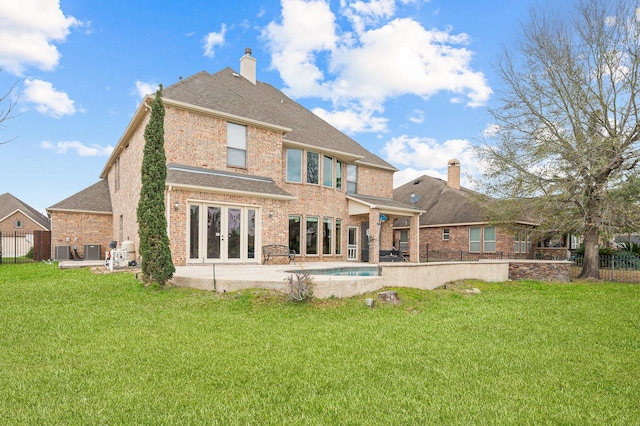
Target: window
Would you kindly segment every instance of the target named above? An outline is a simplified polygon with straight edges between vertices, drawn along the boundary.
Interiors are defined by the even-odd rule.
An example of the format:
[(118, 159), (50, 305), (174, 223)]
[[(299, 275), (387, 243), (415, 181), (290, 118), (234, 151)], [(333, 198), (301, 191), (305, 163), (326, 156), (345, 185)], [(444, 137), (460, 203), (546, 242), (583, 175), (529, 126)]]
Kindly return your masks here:
[(114, 170), (114, 174), (115, 176), (114, 181), (115, 190), (117, 191), (120, 187), (120, 157), (119, 157), (115, 160)]
[(232, 123), (227, 123), (227, 164), (230, 166), (246, 168), (246, 151), (247, 147), (246, 126), (244, 126)]
[(469, 252), (481, 252), (481, 241), (482, 233), (480, 227), (471, 227), (469, 230)]
[(484, 239), (483, 248), (483, 252), (496, 252), (496, 227), (484, 227), (484, 232), (483, 241)]
[(119, 240), (120, 242), (124, 241), (124, 220), (123, 215), (120, 215), (119, 218)]
[(408, 243), (408, 230), (402, 230), (400, 231), (399, 240), (399, 245), (398, 249), (402, 252), (408, 252), (409, 248)]
[(449, 228), (443, 228), (442, 231), (442, 240), (447, 241), (451, 240), (450, 239), (450, 232)]
[(247, 212), (247, 258), (251, 259), (255, 258), (256, 230), (256, 210), (252, 209), (248, 209)]
[(287, 171), (286, 180), (289, 182), (293, 182), (302, 183), (302, 150), (296, 149), (287, 149)]
[(326, 187), (333, 187), (333, 158), (328, 156), (323, 156), (323, 185)]
[(318, 255), (318, 217), (306, 217), (306, 255)]
[(16, 219), (15, 222), (15, 228), (22, 228), (23, 226), (23, 221), (19, 219)]
[(299, 216), (293, 215), (289, 217), (289, 248), (295, 251), (296, 254), (300, 254), (301, 228), (301, 217)]
[(568, 247), (572, 250), (578, 249), (579, 247), (580, 241), (578, 236), (573, 234), (571, 235), (570, 236), (570, 247)]
[(323, 254), (328, 255), (332, 254), (332, 243), (333, 237), (332, 233), (333, 229), (333, 220), (330, 218), (324, 218), (323, 221)]
[(342, 161), (338, 160), (337, 159), (336, 166), (336, 181), (335, 185), (337, 190), (342, 190), (342, 165), (343, 165)]
[(523, 229), (516, 231), (514, 239), (514, 253), (527, 253), (531, 251), (531, 240), (530, 233), (526, 230)]
[(341, 221), (340, 219), (336, 219), (335, 238), (335, 254), (340, 256), (341, 252)]
[(347, 194), (357, 194), (357, 166), (352, 164), (347, 164)]
[(307, 183), (314, 184), (319, 184), (319, 154), (314, 152), (307, 152)]

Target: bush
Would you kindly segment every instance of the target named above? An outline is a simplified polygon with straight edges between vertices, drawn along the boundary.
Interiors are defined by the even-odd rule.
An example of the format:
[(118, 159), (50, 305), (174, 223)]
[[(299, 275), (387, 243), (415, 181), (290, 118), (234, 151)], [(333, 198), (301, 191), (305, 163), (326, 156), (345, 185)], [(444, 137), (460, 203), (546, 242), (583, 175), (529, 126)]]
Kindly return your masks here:
[(305, 302), (313, 299), (313, 291), (315, 286), (315, 282), (308, 272), (304, 271), (295, 272), (295, 279), (293, 274), (286, 278), (287, 284), (287, 292), (289, 301)]

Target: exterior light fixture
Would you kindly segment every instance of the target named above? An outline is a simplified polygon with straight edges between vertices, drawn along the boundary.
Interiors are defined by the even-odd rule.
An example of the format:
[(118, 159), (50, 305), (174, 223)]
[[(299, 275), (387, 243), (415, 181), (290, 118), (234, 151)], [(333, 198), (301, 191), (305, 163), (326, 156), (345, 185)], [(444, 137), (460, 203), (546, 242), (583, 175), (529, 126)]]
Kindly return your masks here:
[(177, 210), (179, 209), (179, 205), (180, 205), (178, 201), (177, 200), (174, 204), (174, 210), (178, 211)]

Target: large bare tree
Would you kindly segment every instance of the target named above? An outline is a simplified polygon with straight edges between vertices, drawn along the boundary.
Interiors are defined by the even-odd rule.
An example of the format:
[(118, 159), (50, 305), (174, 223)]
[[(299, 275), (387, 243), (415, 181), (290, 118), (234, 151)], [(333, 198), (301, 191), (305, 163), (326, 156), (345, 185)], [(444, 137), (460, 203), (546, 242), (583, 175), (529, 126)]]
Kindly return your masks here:
[[(0, 129), (4, 129), (6, 121), (14, 117), (13, 110), (15, 106), (17, 101), (13, 97), (13, 93), (15, 89), (16, 84), (14, 84), (2, 95), (0, 95)], [(8, 140), (4, 140), (0, 139), (0, 146), (9, 142), (14, 138)], [(0, 68), (0, 73), (2, 70)]]
[[(499, 106), (489, 110), (496, 124), (494, 136), (486, 138), (478, 149), (484, 170), (482, 185), (493, 195), (509, 200), (517, 212), (537, 212), (542, 219), (542, 229), (581, 234), (584, 238), (585, 256), (581, 278), (598, 278), (598, 250), (602, 236), (639, 225), (637, 199), (629, 199), (623, 195), (636, 193), (640, 143), (639, 101), (640, 85), (640, 2), (629, 0), (579, 0), (570, 11), (556, 10), (549, 6), (533, 8), (514, 47), (506, 47), (498, 62), (497, 69), (503, 83), (499, 91)], [(506, 213), (514, 210), (502, 209)]]

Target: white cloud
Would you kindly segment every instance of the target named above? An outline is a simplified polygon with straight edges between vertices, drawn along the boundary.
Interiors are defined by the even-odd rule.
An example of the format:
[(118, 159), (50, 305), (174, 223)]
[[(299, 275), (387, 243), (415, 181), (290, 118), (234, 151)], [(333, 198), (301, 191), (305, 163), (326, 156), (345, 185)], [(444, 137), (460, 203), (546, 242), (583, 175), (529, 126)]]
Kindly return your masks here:
[(140, 99), (144, 98), (147, 95), (155, 94), (159, 87), (158, 83), (151, 81), (144, 82), (140, 80), (136, 80), (135, 85), (135, 89), (133, 94), (137, 95)]
[(466, 139), (456, 139), (448, 140), (440, 144), (435, 139), (427, 138), (409, 137), (403, 134), (402, 136), (393, 138), (384, 145), (382, 151), (385, 156), (386, 160), (395, 165), (407, 166), (419, 168), (439, 168), (446, 167), (448, 160), (465, 156), (470, 149), (471, 145)]
[(328, 111), (322, 108), (316, 108), (311, 111), (326, 121), (330, 123), (335, 127), (348, 134), (367, 132), (386, 132), (388, 119), (374, 116), (375, 113), (384, 111), (380, 107), (376, 108), (364, 108), (360, 105), (355, 104), (350, 107), (342, 110)]
[(0, 67), (16, 75), (21, 75), (27, 66), (34, 66), (42, 70), (48, 71), (53, 69), (59, 64), (60, 54), (54, 43), (64, 42), (72, 27), (86, 25), (72, 16), (65, 16), (60, 7), (59, 1), (21, 0), (0, 0), (0, 41)]
[(414, 168), (406, 168), (394, 173), (393, 180), (393, 187), (396, 188), (407, 183), (416, 179), (421, 176), (425, 175), (442, 179), (446, 181), (447, 179), (447, 175), (440, 172), (440, 171), (432, 169), (423, 169), (419, 170)]
[(420, 124), (424, 122), (425, 118), (424, 115), (424, 111), (423, 111), (419, 109), (414, 109), (411, 114), (408, 118), (408, 120), (416, 124)]
[(78, 141), (62, 141), (55, 143), (55, 144), (49, 141), (43, 141), (41, 144), (42, 149), (51, 150), (58, 154), (66, 154), (69, 150), (76, 151), (78, 156), (83, 157), (109, 156), (113, 150), (113, 146), (105, 146), (94, 145), (88, 146)]
[(404, 135), (399, 137), (395, 137), (388, 141), (382, 149), (385, 159), (400, 170), (394, 174), (394, 186), (396, 187), (422, 175), (427, 175), (441, 178), (445, 180), (447, 175), (448, 161), (454, 158), (460, 160), (463, 175), (462, 179), (463, 185), (469, 187), (470, 183), (465, 176), (477, 176), (480, 171), (477, 159), (468, 140), (462, 139), (456, 139), (448, 140), (441, 144), (433, 138), (412, 138)]
[(220, 32), (211, 32), (206, 35), (203, 39), (204, 51), (204, 56), (211, 58), (215, 57), (214, 56), (214, 48), (217, 46), (223, 45), (226, 32), (226, 25), (222, 24)]
[(36, 104), (36, 110), (42, 114), (51, 116), (57, 118), (67, 115), (71, 115), (75, 114), (76, 110), (73, 100), (69, 99), (68, 95), (64, 92), (55, 90), (50, 82), (34, 79), (25, 80), (24, 100)]
[[(286, 93), (295, 98), (318, 97), (332, 101), (335, 113), (324, 112), (325, 117), (333, 115), (338, 121), (330, 121), (342, 130), (372, 128), (367, 122), (357, 123), (350, 119), (348, 127), (339, 127), (338, 123), (345, 115), (340, 111), (359, 103), (362, 111), (367, 104), (383, 105), (389, 99), (407, 95), (415, 95), (426, 99), (441, 92), (448, 93), (452, 102), (474, 107), (482, 106), (487, 102), (492, 92), (483, 73), (473, 69), (471, 64), (474, 53), (466, 48), (470, 38), (464, 33), (454, 34), (452, 29), (426, 29), (413, 18), (395, 18), (396, 4), (393, 0), (342, 0), (337, 16), (327, 0), (281, 0), (282, 10), (280, 19), (269, 23), (262, 33), (271, 54), (271, 67), (278, 71), (284, 82)], [(372, 116), (355, 114), (365, 119)], [(378, 115), (384, 110), (379, 107)], [(385, 120), (378, 116), (376, 120)]]
[(494, 124), (488, 124), (482, 132), (483, 139), (484, 138), (489, 139), (493, 138), (500, 132), (501, 128), (501, 126), (497, 124), (493, 123)]

